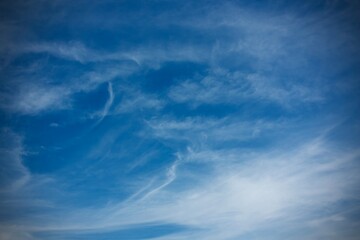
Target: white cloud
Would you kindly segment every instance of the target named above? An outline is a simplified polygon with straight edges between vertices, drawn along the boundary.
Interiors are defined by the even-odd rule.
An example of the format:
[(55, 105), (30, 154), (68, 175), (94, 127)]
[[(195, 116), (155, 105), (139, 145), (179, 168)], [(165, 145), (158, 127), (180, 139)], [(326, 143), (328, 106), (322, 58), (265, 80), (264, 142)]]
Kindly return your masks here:
[(106, 62), (117, 61), (119, 62), (130, 61), (140, 66), (145, 66), (157, 68), (164, 62), (169, 61), (188, 61), (199, 62), (204, 61), (208, 54), (206, 54), (206, 49), (203, 49), (200, 45), (198, 46), (178, 44), (168, 44), (166, 45), (157, 43), (153, 44), (144, 45), (140, 47), (125, 50), (121, 49), (110, 52), (98, 51), (85, 47), (83, 43), (79, 42), (44, 42), (42, 43), (33, 43), (23, 44), (16, 53), (19, 55), (30, 52), (35, 53), (48, 53), (57, 57), (82, 63), (97, 62)]
[(137, 110), (148, 109), (153, 109), (158, 110), (162, 108), (164, 104), (163, 101), (160, 100), (150, 95), (142, 95), (132, 99), (127, 99), (126, 101), (122, 102), (117, 110), (119, 112), (126, 112), (131, 111), (137, 109)]
[(155, 118), (146, 122), (150, 128), (150, 133), (156, 137), (168, 140), (181, 141), (187, 141), (196, 146), (201, 145), (212, 144), (217, 145), (222, 142), (237, 141), (244, 141), (253, 140), (270, 132), (273, 131), (286, 128), (286, 122), (282, 121), (274, 122), (265, 121), (260, 119), (255, 121), (243, 120), (229, 117), (217, 119), (215, 118), (193, 117), (189, 117), (181, 120), (177, 119), (162, 117), (164, 118)]
[[(65, 209), (60, 206), (55, 214), (44, 212), (40, 216), (35, 213), (30, 220), (24, 220), (1, 233), (0, 238), (31, 239), (31, 232), (62, 231), (97, 232), (128, 228), (131, 224), (166, 223), (188, 226), (194, 231), (176, 233), (162, 239), (250, 239), (246, 235), (268, 229), (283, 231), (291, 235), (292, 229), (304, 229), (307, 236), (301, 239), (356, 239), (343, 232), (354, 232), (355, 224), (348, 214), (353, 210), (339, 205), (344, 202), (359, 201), (354, 190), (358, 189), (359, 153), (334, 147), (321, 137), (310, 141), (302, 129), (297, 139), (289, 143), (285, 138), (276, 143), (271, 143), (269, 148), (259, 150), (249, 148), (245, 150), (239, 146), (221, 146), (224, 142), (254, 140), (271, 130), (285, 132), (283, 123), (270, 123), (260, 120), (252, 122), (226, 118), (222, 119), (194, 118), (182, 120), (161, 118), (147, 121), (152, 138), (157, 138), (164, 142), (175, 141), (185, 141), (185, 150), (179, 150), (176, 160), (162, 173), (146, 182), (129, 199), (102, 207)], [(31, 85), (21, 86), (17, 95), (1, 95), (6, 101), (0, 105), (4, 109), (30, 115), (34, 115), (45, 111), (70, 108), (72, 94), (79, 92), (90, 92), (101, 84), (108, 83), (108, 99), (100, 115), (99, 123), (109, 114), (127, 113), (139, 110), (161, 110), (167, 103), (155, 96), (135, 90), (127, 92), (119, 105), (113, 107), (116, 90), (114, 78), (124, 78), (144, 68), (159, 69), (165, 61), (187, 61), (204, 63), (210, 67), (204, 74), (181, 82), (169, 89), (168, 96), (174, 103), (188, 103), (195, 107), (204, 104), (242, 104), (246, 101), (269, 101), (288, 107), (306, 103), (319, 103), (325, 99), (324, 84), (320, 84), (308, 74), (312, 63), (307, 59), (322, 60), (329, 49), (341, 49), (344, 44), (343, 36), (328, 44), (320, 44), (330, 36), (325, 29), (331, 22), (312, 17), (304, 19), (288, 14), (276, 17), (248, 12), (233, 6), (227, 7), (221, 11), (215, 10), (205, 16), (191, 17), (175, 21), (178, 25), (192, 28), (210, 38), (210, 44), (181, 43), (167, 44), (160, 42), (112, 52), (103, 52), (90, 49), (80, 42), (68, 42), (24, 44), (15, 54), (32, 53), (47, 53), (57, 57), (82, 63), (101, 63), (116, 62), (120, 64), (89, 72), (65, 86)], [(4, 175), (9, 181), (9, 189), (20, 189), (29, 182), (30, 174), (21, 162), (22, 148), (17, 144), (14, 150), (1, 149), (5, 165), (11, 172), (4, 171)], [(105, 159), (104, 152), (109, 152), (122, 130), (112, 129), (86, 157)], [(243, 66), (238, 61), (244, 56), (249, 58), (252, 64)], [(142, 165), (150, 157), (146, 155), (132, 166)], [(339, 221), (346, 231), (331, 230)], [(325, 72), (319, 70), (313, 75), (322, 80)], [(276, 236), (259, 236), (263, 239), (276, 239)], [(296, 239), (296, 236), (290, 236), (277, 239)], [(169, 20), (165, 25), (172, 26)]]
[(133, 90), (128, 90), (125, 90), (123, 99), (116, 107), (114, 111), (114, 114), (118, 114), (131, 112), (135, 111), (152, 110), (158, 110), (162, 109), (165, 104), (165, 102), (161, 100), (157, 97), (153, 95), (149, 94), (146, 94), (139, 91)]
[(65, 88), (61, 87), (50, 87), (46, 86), (28, 85), (30, 86), (25, 86), (20, 89), (19, 95), (15, 96), (14, 103), (11, 110), (13, 111), (31, 115), (50, 109), (50, 110), (65, 109), (71, 107), (70, 103), (68, 99), (69, 90)]
[[(192, 163), (192, 152), (185, 153), (186, 161), (181, 158), (168, 169), (168, 177), (161, 185), (143, 189), (139, 194), (144, 197), (139, 196), (124, 205), (120, 203), (97, 209), (77, 210), (63, 218), (47, 225), (29, 227), (29, 231), (67, 231), (71, 230), (84, 231), (107, 231), (124, 228), (132, 224), (138, 224), (158, 222), (184, 225), (190, 227), (193, 231), (176, 233), (166, 239), (185, 239), (190, 237), (200, 239), (233, 239), (246, 236), (254, 231), (260, 231), (276, 225), (280, 226), (284, 229), (303, 228), (312, 236), (326, 236), (327, 232), (318, 232), (318, 225), (311, 225), (310, 222), (326, 227), (327, 221), (320, 222), (325, 218), (330, 218), (336, 214), (341, 221), (351, 221), (343, 210), (335, 206), (342, 201), (356, 198), (355, 188), (359, 179), (355, 173), (359, 170), (356, 162), (359, 157), (359, 153), (348, 153), (329, 148), (324, 139), (316, 139), (302, 146), (258, 154), (254, 153), (246, 158), (240, 151), (236, 161), (228, 161), (226, 152), (222, 152), (222, 158), (207, 164), (216, 164), (215, 170), (200, 176), (205, 178), (199, 182), (195, 182), (188, 179), (192, 171), (199, 172), (187, 166)], [(179, 184), (188, 187), (178, 189)], [(341, 233), (337, 237), (341, 238)], [(351, 226), (347, 227), (352, 230)]]
[(323, 99), (321, 91), (317, 89), (311, 89), (299, 83), (288, 81), (284, 87), (283, 81), (280, 81), (271, 76), (267, 77), (257, 74), (251, 74), (247, 75), (240, 72), (235, 72), (231, 73), (223, 70), (219, 70), (200, 79), (188, 80), (172, 87), (169, 92), (169, 97), (176, 102), (186, 102), (192, 105), (197, 106), (203, 104), (229, 104), (238, 105), (250, 100), (257, 101), (272, 101), (286, 107), (292, 106), (293, 104), (321, 102)]
[(109, 97), (110, 102), (106, 103), (104, 111), (109, 110), (107, 105), (111, 105), (114, 97), (113, 89), (111, 81), (119, 77), (124, 77), (130, 74), (134, 71), (133, 65), (122, 64), (118, 65), (114, 65), (84, 73), (80, 78), (72, 79), (66, 83), (59, 85), (55, 85), (43, 80), (31, 79), (29, 83), (25, 82), (23, 83), (18, 80), (16, 81), (7, 83), (10, 90), (0, 93), (1, 101), (0, 108), (10, 112), (20, 113), (26, 115), (35, 115), (50, 111), (69, 109), (73, 108), (72, 107), (73, 94), (81, 92), (88, 93), (98, 88), (102, 84), (107, 83), (111, 85), (108, 89)]
[(0, 175), (1, 179), (1, 192), (9, 192), (16, 191), (24, 186), (30, 179), (31, 175), (27, 168), (23, 165), (22, 158), (25, 153), (22, 143), (22, 137), (16, 134), (8, 128), (2, 128), (1, 131), (0, 159), (1, 167), (1, 171)]
[(113, 103), (114, 99), (114, 94), (112, 84), (111, 82), (108, 82), (108, 99), (105, 104), (102, 113), (101, 112), (100, 117), (96, 123), (94, 124), (97, 125), (102, 122), (103, 119), (107, 116), (110, 109)]
[[(333, 29), (327, 30), (324, 26), (331, 25), (331, 20), (322, 16), (308, 16), (300, 17), (293, 14), (269, 14), (257, 12), (231, 4), (223, 4), (220, 12), (209, 9), (205, 16), (182, 16), (180, 22), (178, 15), (173, 16), (165, 23), (198, 31), (209, 37), (210, 41), (205, 43), (176, 41), (166, 42), (157, 41), (136, 46), (125, 49), (120, 48), (109, 51), (99, 51), (88, 47), (80, 41), (60, 42), (47, 42), (19, 43), (16, 54), (20, 55), (26, 53), (48, 53), (58, 57), (83, 63), (95, 62), (104, 63), (112, 63), (117, 62), (119, 66), (113, 66), (107, 71), (95, 71), (86, 73), (78, 82), (74, 80), (71, 86), (66, 87), (70, 92), (89, 91), (104, 82), (110, 81), (114, 78), (128, 76), (144, 68), (160, 68), (165, 61), (187, 61), (204, 63), (210, 67), (208, 74), (196, 79), (190, 79), (170, 88), (169, 97), (176, 102), (188, 102), (193, 106), (222, 103), (240, 104), (247, 100), (271, 101), (286, 107), (291, 107), (300, 103), (317, 103), (324, 100), (326, 89), (321, 81), (326, 77), (326, 71), (325, 60), (321, 62), (313, 75), (308, 75), (314, 67), (309, 61), (315, 55), (321, 59), (327, 56), (330, 49), (339, 49), (347, 46), (343, 43), (351, 40), (348, 33), (325, 44), (320, 44), (324, 39), (328, 39)], [(47, 108), (61, 109), (68, 106), (68, 99), (64, 99), (50, 89), (48, 93), (42, 95), (38, 104), (34, 104), (33, 98), (29, 95), (30, 101), (21, 101), (18, 111), (26, 113), (39, 112)], [(118, 111), (123, 112), (141, 100), (143, 108), (160, 108), (162, 104), (154, 97), (147, 96), (147, 101), (140, 99), (131, 99), (124, 101)], [(226, 37), (212, 38), (214, 32), (216, 36), (223, 33)], [(161, 14), (157, 20), (170, 16)], [(245, 62), (246, 67), (242, 66), (239, 62)], [(333, 67), (332, 69), (341, 69), (341, 67)], [(72, 95), (66, 92), (61, 95)], [(56, 92), (63, 90), (55, 88)]]
[(70, 60), (78, 61), (82, 63), (86, 62), (95, 58), (96, 58), (96, 53), (85, 48), (83, 44), (79, 42), (70, 42), (69, 44), (55, 43), (38, 43), (28, 44), (24, 46), (23, 45), (23, 49), (21, 49), (24, 53), (29, 52), (40, 53), (44, 52), (63, 58)]

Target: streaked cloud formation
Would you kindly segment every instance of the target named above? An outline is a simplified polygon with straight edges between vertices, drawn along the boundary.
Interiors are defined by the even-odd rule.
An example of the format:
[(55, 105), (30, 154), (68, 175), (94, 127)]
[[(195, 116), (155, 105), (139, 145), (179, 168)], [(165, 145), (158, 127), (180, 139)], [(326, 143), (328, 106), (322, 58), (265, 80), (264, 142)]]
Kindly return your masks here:
[(0, 152), (0, 239), (55, 239), (229, 239), (359, 239), (359, 214), (359, 97), (359, 32), (358, 4), (352, 1), (319, 1), (311, 2), (262, 1), (254, 3), (247, 1), (201, 1), (197, 2), (149, 1), (109, 1), (99, 2), (30, 2), (14, 1), (1, 3), (0, 39), (0, 68), (2, 79), (0, 86), (1, 137)]

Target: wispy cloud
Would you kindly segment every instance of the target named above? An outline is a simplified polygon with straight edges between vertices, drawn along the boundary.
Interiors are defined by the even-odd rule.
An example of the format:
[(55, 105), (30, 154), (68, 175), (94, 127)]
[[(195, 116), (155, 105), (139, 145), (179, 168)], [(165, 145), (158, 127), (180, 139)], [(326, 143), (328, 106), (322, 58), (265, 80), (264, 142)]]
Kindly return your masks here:
[(41, 43), (43, 44), (38, 43), (25, 45), (22, 49), (24, 53), (28, 52), (39, 53), (44, 53), (42, 52), (48, 53), (54, 55), (58, 57), (76, 61), (83, 63), (90, 61), (97, 61), (98, 59), (96, 53), (85, 48), (83, 44), (79, 42), (70, 42), (69, 44), (53, 43)]
[[(355, 174), (358, 168), (356, 162), (359, 157), (358, 153), (347, 153), (340, 151), (331, 150), (324, 139), (315, 139), (302, 146), (286, 150), (255, 154), (247, 158), (240, 154), (236, 162), (227, 160), (228, 156), (223, 152), (222, 159), (211, 163), (217, 166), (211, 174), (206, 174), (204, 181), (191, 183), (191, 172), (192, 156), (186, 154), (187, 161), (178, 161), (167, 171), (168, 179), (161, 185), (142, 191), (143, 196), (140, 201), (128, 202), (125, 207), (121, 204), (106, 207), (102, 209), (74, 212), (70, 219), (44, 227), (39, 228), (34, 226), (35, 231), (67, 231), (71, 230), (92, 231), (107, 231), (111, 229), (117, 229), (130, 224), (138, 224), (155, 222), (172, 223), (187, 226), (195, 231), (181, 233), (168, 237), (168, 239), (185, 239), (191, 237), (203, 239), (233, 239), (239, 237), (245, 237), (254, 231), (265, 230), (278, 224), (290, 230), (282, 234), (291, 234), (291, 230), (294, 226), (306, 229), (310, 238), (317, 236), (327, 236), (327, 231), (319, 232), (317, 226), (309, 224), (319, 218), (319, 225), (322, 219), (327, 218), (331, 221), (351, 221), (350, 216), (336, 207), (340, 202), (356, 200), (356, 195), (353, 191), (359, 180)], [(177, 187), (180, 183), (188, 187), (182, 190)], [(335, 237), (343, 237), (340, 233)], [(330, 223), (324, 223), (325, 228)]]
[[(108, 89), (109, 98), (103, 111), (108, 111), (114, 99), (114, 93), (111, 81), (117, 78), (125, 76), (132, 73), (134, 71), (133, 67), (126, 64), (122, 64), (120, 65), (110, 66), (92, 71), (85, 72), (81, 77), (72, 79), (66, 83), (60, 84), (55, 84), (49, 79), (44, 80), (34, 79), (34, 76), (30, 76), (30, 79), (29, 83), (23, 83), (19, 84), (20, 80), (6, 83), (12, 88), (1, 91), (0, 96), (2, 100), (0, 107), (4, 110), (14, 113), (19, 113), (25, 115), (34, 115), (41, 114), (45, 112), (61, 110), (68, 110), (72, 108), (73, 98), (74, 94), (83, 92), (84, 93), (88, 93), (93, 91), (103, 84), (107, 82), (109, 86)], [(26, 78), (26, 75), (21, 77)]]
[(113, 88), (111, 82), (108, 82), (108, 100), (106, 102), (102, 112), (99, 119), (96, 123), (95, 125), (97, 125), (101, 123), (103, 119), (107, 116), (110, 109), (113, 103), (114, 99), (114, 95)]
[(232, 117), (222, 118), (214, 118), (190, 117), (183, 119), (177, 119), (166, 117), (161, 118), (155, 118), (147, 121), (149, 128), (151, 134), (159, 138), (177, 141), (187, 141), (195, 145), (202, 144), (200, 145), (212, 144), (216, 145), (222, 142), (237, 141), (246, 141), (255, 139), (265, 135), (273, 131), (287, 128), (287, 123), (284, 121), (267, 121), (259, 119), (255, 121), (244, 120)]
[(138, 111), (155, 110), (159, 110), (163, 108), (166, 103), (165, 101), (158, 98), (157, 96), (149, 94), (144, 93), (138, 90), (124, 89), (123, 94), (123, 98), (121, 102), (115, 107), (114, 114), (128, 113), (131, 112)]
[[(18, 55), (29, 53), (47, 53), (57, 57), (82, 63), (101, 62), (107, 62), (116, 61), (120, 62), (125, 61), (131, 61), (141, 66), (157, 68), (164, 62), (169, 61), (191, 61), (198, 62), (205, 61), (207, 55), (205, 49), (200, 47), (196, 48), (192, 45), (174, 44), (169, 44), (165, 46), (158, 44), (150, 44), (147, 46), (143, 46), (136, 48), (123, 50), (121, 49), (110, 52), (93, 50), (93, 49), (85, 47), (84, 43), (78, 42), (44, 42), (42, 43), (31, 43), (25, 44), (15, 53)], [(156, 55), (156, 59), (152, 58)]]
[(171, 88), (169, 92), (169, 97), (177, 102), (186, 102), (195, 106), (203, 104), (241, 104), (245, 101), (253, 100), (258, 101), (271, 101), (286, 107), (291, 106), (292, 104), (321, 102), (323, 99), (323, 93), (319, 90), (308, 88), (296, 82), (290, 82), (285, 86), (279, 81), (270, 76), (267, 77), (256, 74), (247, 75), (240, 72), (234, 72), (232, 73), (222, 70), (213, 73), (200, 79), (194, 79), (183, 82), (178, 85)]
[(37, 114), (46, 110), (57, 110), (66, 109), (71, 107), (71, 103), (69, 100), (68, 96), (70, 93), (69, 89), (65, 88), (61, 86), (48, 86), (41, 84), (25, 84), (17, 89), (10, 92), (2, 93), (1, 96), (2, 100), (1, 108), (9, 111), (17, 113), (33, 115)]
[(30, 179), (31, 175), (27, 168), (23, 165), (22, 158), (25, 153), (22, 143), (22, 138), (9, 129), (4, 127), (1, 131), (0, 160), (1, 158), (1, 191), (8, 191), (12, 192), (17, 190), (26, 184)]
[[(161, 235), (158, 231), (148, 239), (204, 239), (208, 240), (259, 239), (356, 239), (359, 234), (359, 152), (356, 147), (358, 139), (352, 136), (359, 128), (356, 118), (358, 84), (348, 79), (358, 79), (358, 19), (351, 8), (357, 4), (332, 1), (324, 3), (287, 3), (280, 1), (270, 6), (232, 1), (221, 3), (214, 1), (181, 3), (164, 1), (134, 3), (129, 2), (83, 3), (21, 3), (16, 1), (0, 23), (0, 33), (6, 36), (0, 40), (0, 73), (4, 79), (0, 87), (0, 108), (4, 123), (14, 129), (2, 128), (0, 135), (0, 239), (101, 239), (97, 234), (127, 231), (139, 232), (148, 226), (181, 226), (181, 230)], [(333, 124), (336, 114), (350, 119), (347, 124)], [(42, 149), (37, 153), (28, 153), (26, 149)], [(72, 144), (63, 144), (71, 139)]]

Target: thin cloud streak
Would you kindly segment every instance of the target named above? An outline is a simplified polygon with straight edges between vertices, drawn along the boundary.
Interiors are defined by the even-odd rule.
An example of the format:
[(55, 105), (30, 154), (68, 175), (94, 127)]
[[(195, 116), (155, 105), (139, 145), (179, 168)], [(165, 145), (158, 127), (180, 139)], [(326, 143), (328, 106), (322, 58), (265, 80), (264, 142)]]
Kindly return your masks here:
[[(307, 3), (299, 10), (296, 2), (284, 10), (282, 4), (258, 9), (256, 4), (232, 2), (222, 3), (213, 2), (180, 4), (164, 2), (133, 4), (125, 2), (119, 5), (110, 3), (69, 4), (57, 2), (34, 8), (31, 4), (15, 3), (21, 16), (0, 24), (0, 32), (8, 36), (1, 41), (0, 71), (6, 79), (0, 87), (0, 106), (6, 125), (0, 146), (1, 210), (0, 238), (20, 240), (102, 238), (99, 234), (125, 231), (142, 232), (146, 226), (181, 226), (181, 230), (163, 234), (154, 229), (150, 239), (204, 239), (208, 240), (259, 239), (331, 239), (356, 239), (359, 234), (359, 187), (360, 153), (356, 148), (359, 126), (356, 109), (358, 84), (348, 79), (358, 79), (357, 66), (357, 18), (351, 15), (350, 4), (338, 10), (339, 3), (314, 4), (312, 10)], [(349, 119), (336, 125), (339, 115)], [(34, 11), (28, 16), (23, 14), (24, 8)]]
[(114, 99), (114, 94), (112, 84), (111, 82), (108, 82), (108, 100), (106, 102), (102, 112), (99, 119), (98, 120), (95, 124), (94, 126), (95, 126), (101, 123), (106, 116), (107, 116), (110, 109), (113, 103)]
[[(352, 191), (357, 185), (358, 179), (354, 173), (359, 170), (356, 164), (359, 154), (349, 154), (330, 150), (322, 140), (319, 144), (309, 143), (288, 153), (282, 152), (256, 155), (249, 159), (238, 159), (238, 163), (222, 166), (222, 160), (211, 163), (216, 165), (216, 172), (207, 176), (205, 183), (198, 185), (189, 185), (189, 189), (178, 191), (173, 183), (185, 181), (190, 170), (185, 166), (191, 162), (191, 156), (187, 156), (188, 162), (174, 164), (168, 171), (168, 181), (159, 187), (140, 192), (143, 196), (140, 201), (127, 202), (126, 206), (118, 205), (110, 206), (103, 209), (75, 212), (71, 218), (61, 224), (59, 222), (44, 228), (40, 227), (29, 228), (29, 231), (68, 231), (72, 230), (91, 231), (107, 231), (111, 229), (118, 229), (129, 225), (156, 222), (173, 223), (187, 226), (194, 229), (207, 229), (206, 233), (202, 232), (193, 234), (203, 239), (231, 239), (251, 232), (255, 229), (268, 227), (272, 224), (280, 222), (283, 226), (302, 225), (312, 231), (316, 231), (312, 227), (306, 226), (306, 222), (310, 219), (329, 217), (335, 214), (341, 214), (344, 221), (350, 221), (347, 216), (336, 210), (322, 213), (319, 217), (315, 217), (318, 211), (329, 209), (342, 201), (356, 197)], [(182, 234), (174, 235), (172, 239), (182, 239)], [(348, 161), (336, 161), (340, 158)], [(228, 157), (224, 154), (223, 161)], [(176, 197), (171, 192), (177, 192)], [(175, 175), (175, 168), (179, 173)], [(74, 221), (79, 224), (73, 225)], [(72, 225), (63, 224), (67, 222)]]

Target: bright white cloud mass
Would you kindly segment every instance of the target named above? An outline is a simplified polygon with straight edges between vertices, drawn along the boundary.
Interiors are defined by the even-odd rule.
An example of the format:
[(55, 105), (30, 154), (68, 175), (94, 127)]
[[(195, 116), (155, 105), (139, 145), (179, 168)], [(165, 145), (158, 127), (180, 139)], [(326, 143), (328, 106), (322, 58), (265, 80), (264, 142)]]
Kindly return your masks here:
[(354, 1), (175, 1), (52, 1), (15, 1), (0, 2), (0, 101), (0, 240), (133, 239), (175, 240), (191, 239), (208, 240), (273, 240), (359, 239), (360, 215), (359, 86), (360, 68), (359, 47), (360, 5)]

